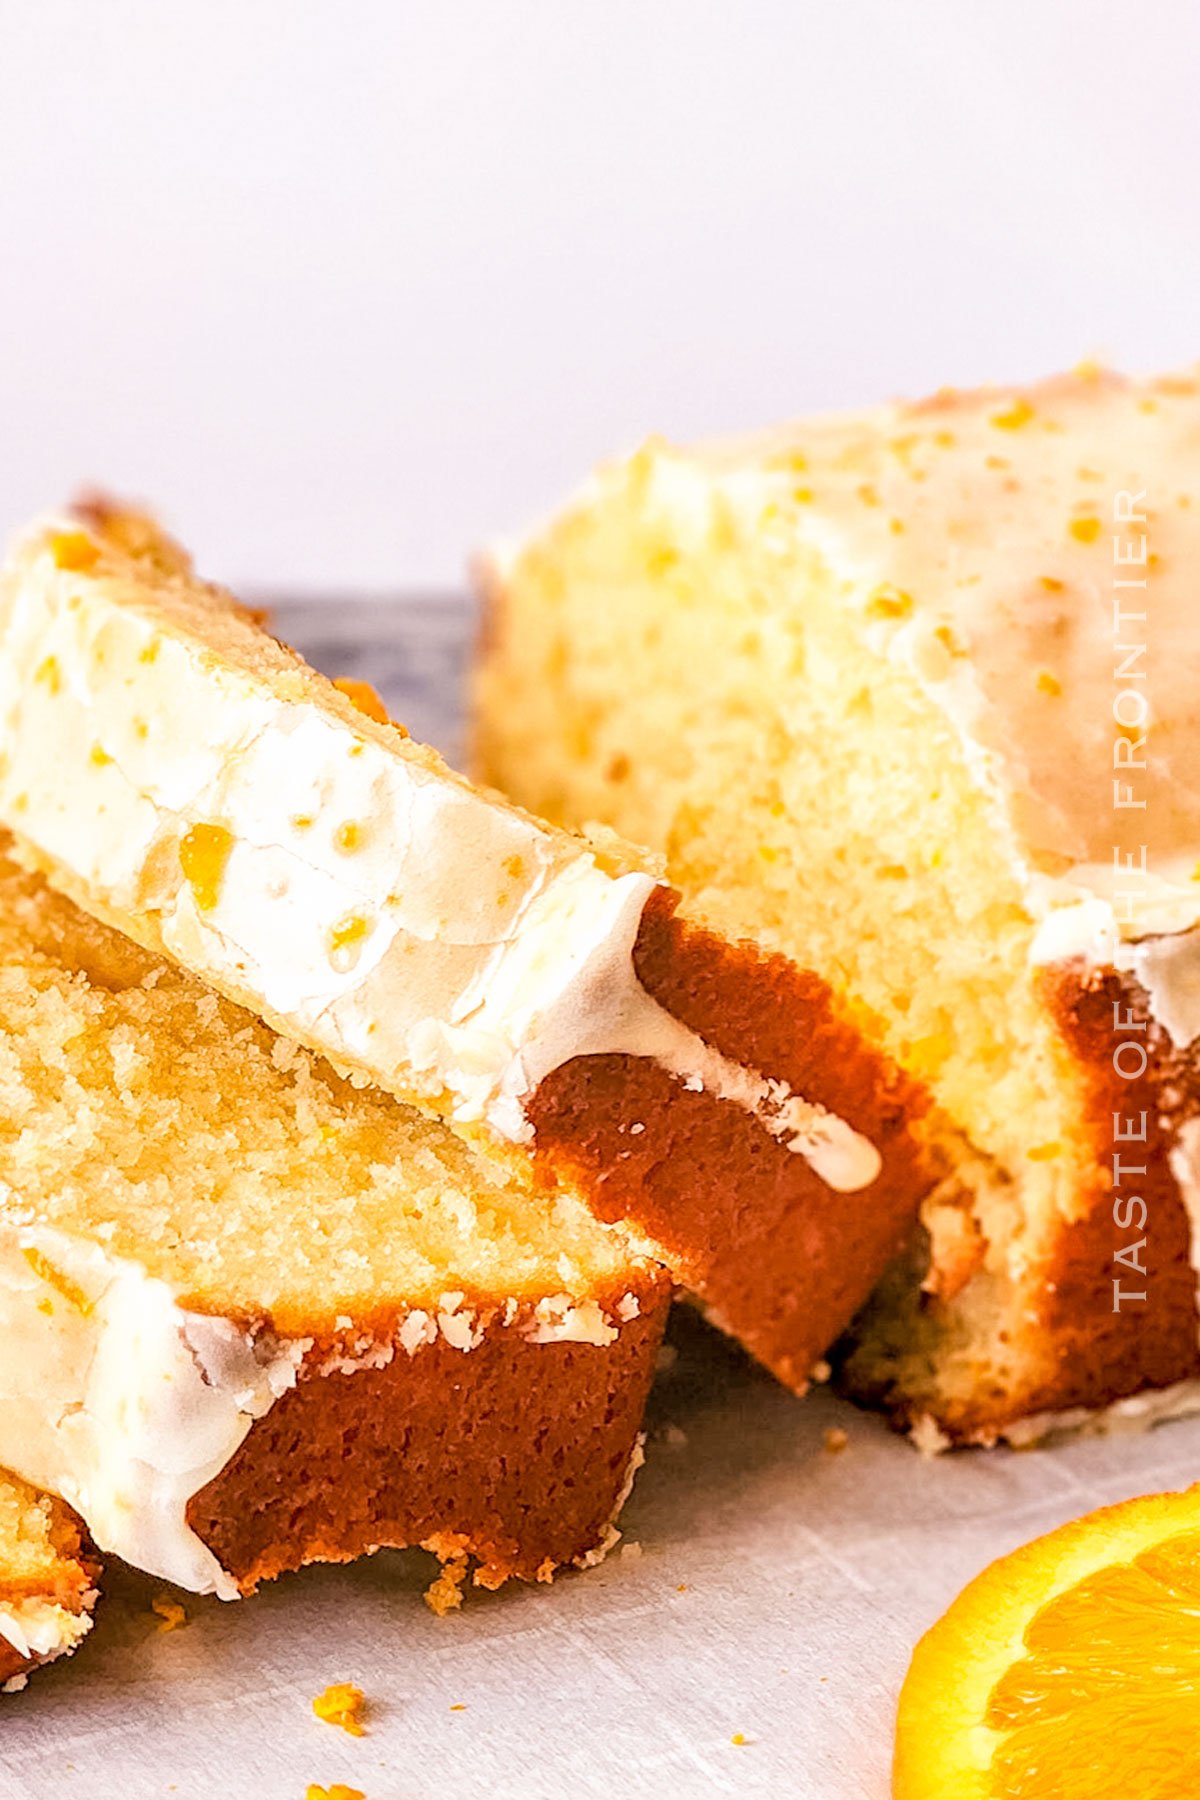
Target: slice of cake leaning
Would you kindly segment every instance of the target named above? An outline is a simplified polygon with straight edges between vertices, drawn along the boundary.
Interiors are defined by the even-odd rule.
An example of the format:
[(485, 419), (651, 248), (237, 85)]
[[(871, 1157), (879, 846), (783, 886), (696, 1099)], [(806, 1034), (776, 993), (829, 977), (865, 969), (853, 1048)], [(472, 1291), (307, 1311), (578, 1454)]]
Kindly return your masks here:
[(73, 1652), (91, 1628), (100, 1564), (85, 1543), (78, 1520), (60, 1500), (37, 1491), (15, 1477), (0, 1471), (0, 1691), (16, 1691), (25, 1686), (29, 1674), (36, 1668)]
[(668, 1277), (567, 1192), (539, 1193), (445, 1128), (377, 1091), (357, 1090), (317, 1058), (186, 974), (87, 916), (0, 854), (0, 1464), (73, 1506), (101, 1550), (181, 1586), (230, 1598), (307, 1561), (341, 1561), (384, 1546), (423, 1545), (482, 1585), (537, 1578), (603, 1553), (640, 1456), (639, 1430), (671, 1289)]
[(926, 402), (803, 423), (760, 437), (685, 452), (657, 442), (603, 473), (559, 519), (523, 547), (492, 559), (478, 693), (478, 772), (557, 821), (601, 820), (658, 849), (696, 917), (818, 967), (934, 1102), (923, 1131), (946, 1174), (923, 1208), (924, 1233), (858, 1324), (846, 1372), (851, 1388), (954, 1438), (983, 1440), (1136, 1395), (1123, 1410), (1147, 1414), (1196, 1402), (1196, 1242), (1200, 1210), (1200, 705), (1200, 389), (1192, 376), (1135, 383), (1088, 367), (1022, 392), (941, 393)]
[(19, 854), (85, 908), (180, 963), (349, 1073), (443, 1117), (523, 1170), (582, 1191), (599, 1219), (622, 1222), (753, 1352), (796, 1389), (863, 1299), (909, 1229), (927, 1180), (909, 1124), (915, 1094), (816, 975), (688, 921), (676, 910), (678, 897), (634, 852), (607, 837), (589, 844), (469, 785), (368, 703), (366, 711), (269, 636), (224, 594), (193, 579), (183, 553), (139, 517), (96, 506), (28, 532), (15, 548), (0, 587), (0, 815), (18, 835)]

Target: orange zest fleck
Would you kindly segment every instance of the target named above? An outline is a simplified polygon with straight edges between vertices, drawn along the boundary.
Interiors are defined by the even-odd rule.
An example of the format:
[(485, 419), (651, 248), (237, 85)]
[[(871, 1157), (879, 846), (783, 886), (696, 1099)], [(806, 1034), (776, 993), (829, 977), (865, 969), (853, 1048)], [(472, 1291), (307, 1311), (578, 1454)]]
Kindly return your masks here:
[(25, 1259), (37, 1277), (52, 1288), (84, 1317), (90, 1316), (93, 1310), (93, 1303), (84, 1290), (38, 1249), (34, 1246), (24, 1246), (23, 1253)]
[(1018, 397), (1011, 402), (1009, 406), (991, 415), (989, 422), (995, 428), (1010, 431), (1020, 429), (1029, 423), (1034, 418), (1034, 409), (1024, 398)]
[(349, 914), (332, 929), (329, 940), (331, 953), (336, 953), (347, 949), (360, 942), (370, 933), (370, 922), (360, 914)]
[(58, 532), (50, 538), (50, 550), (56, 566), (62, 570), (84, 571), (93, 567), (101, 555), (100, 548), (89, 534), (82, 530)]
[(390, 720), (385, 706), (378, 692), (370, 683), (352, 678), (335, 678), (333, 684), (351, 703), (356, 709), (367, 717), (381, 724), (389, 724)]
[(869, 617), (881, 619), (901, 619), (909, 616), (913, 609), (912, 597), (906, 592), (889, 584), (882, 584), (873, 591), (868, 601), (866, 610)]
[(203, 912), (212, 910), (217, 903), (224, 872), (234, 841), (233, 834), (225, 827), (209, 823), (201, 823), (192, 827), (180, 841), (179, 854), (182, 871), (191, 888), (197, 909)]
[[(387, 725), (403, 738), (410, 735), (406, 726), (391, 718), (381, 697), (370, 683), (352, 678), (334, 678), (333, 685), (348, 698), (358, 711), (378, 723)], [(354, 753), (362, 753), (360, 744)]]

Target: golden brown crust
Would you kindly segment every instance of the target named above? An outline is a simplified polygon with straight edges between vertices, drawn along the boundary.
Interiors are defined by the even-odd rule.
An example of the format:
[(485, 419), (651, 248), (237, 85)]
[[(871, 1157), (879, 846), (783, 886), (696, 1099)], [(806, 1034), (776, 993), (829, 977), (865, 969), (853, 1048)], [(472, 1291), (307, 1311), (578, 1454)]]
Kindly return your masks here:
[(314, 1561), (345, 1561), (382, 1547), (426, 1546), (445, 1560), (471, 1557), (479, 1585), (496, 1586), (507, 1578), (547, 1579), (555, 1568), (584, 1559), (601, 1544), (624, 1496), (671, 1292), (665, 1276), (648, 1271), (633, 1290), (641, 1310), (608, 1346), (574, 1342), (535, 1343), (515, 1328), (494, 1328), (469, 1352), (455, 1348), (441, 1337), (411, 1355), (399, 1348), (385, 1367), (321, 1374), (328, 1346), (314, 1345), (294, 1387), (253, 1427), (233, 1460), (188, 1506), (188, 1522), (247, 1593), (262, 1581)]
[(617, 1055), (578, 1058), (543, 1081), (530, 1106), (540, 1161), (585, 1184), (599, 1217), (629, 1221), (667, 1250), (679, 1275), (726, 1328), (792, 1388), (803, 1391), (814, 1364), (856, 1311), (910, 1229), (931, 1177), (910, 1125), (924, 1107), (920, 1091), (867, 1045), (820, 978), (749, 944), (734, 945), (677, 916), (678, 895), (663, 889), (647, 906), (635, 950), (637, 975), (653, 997), (721, 1052), (830, 1110), (867, 1137), (883, 1156), (883, 1174), (860, 1193), (837, 1193), (750, 1115), (703, 1092), (689, 1091), (649, 1060)]
[[(1189, 1215), (1169, 1158), (1181, 1122), (1200, 1113), (1200, 1057), (1178, 1054), (1150, 1014), (1147, 995), (1132, 977), (1111, 971), (1088, 972), (1082, 964), (1060, 964), (1042, 972), (1042, 995), (1086, 1083), (1095, 1175), (1087, 1191), (1075, 1194), (1077, 1217), (1064, 1221), (1024, 1272), (1010, 1305), (1012, 1332), (1028, 1335), (1041, 1354), (1041, 1368), (1023, 1385), (995, 1381), (983, 1368), (969, 1397), (952, 1399), (932, 1385), (921, 1387), (871, 1339), (850, 1352), (842, 1384), (854, 1397), (884, 1406), (902, 1428), (928, 1416), (951, 1442), (992, 1442), (1027, 1419), (1097, 1409), (1147, 1390), (1165, 1389), (1200, 1376), (1200, 1324)], [(1122, 1035), (1145, 1043), (1149, 1055), (1144, 1073), (1127, 1077), (1114, 1066), (1114, 1050)], [(1127, 1131), (1145, 1115), (1146, 1141), (1116, 1143), (1114, 1114)], [(1139, 1032), (1114, 1033), (1114, 1009), (1143, 1028)], [(1124, 1155), (1126, 1180), (1113, 1187), (1113, 1153)], [(1145, 1263), (1145, 1275), (1116, 1259), (1121, 1251)], [(914, 1265), (900, 1283), (912, 1290), (919, 1278)], [(1139, 1209), (1127, 1204), (1137, 1196), (1146, 1206), (1144, 1226)], [(1114, 1279), (1123, 1285), (1121, 1305), (1114, 1305)], [(928, 1293), (922, 1304), (936, 1310), (939, 1296)], [(1137, 1069), (1140, 1057), (1125, 1057), (1124, 1068)], [(1144, 1302), (1124, 1297), (1144, 1290)]]
[[(1052, 1253), (1036, 1274), (1041, 1329), (1056, 1348), (1056, 1372), (1031, 1399), (1031, 1410), (1101, 1405), (1145, 1387), (1161, 1387), (1200, 1374), (1195, 1270), (1190, 1262), (1191, 1232), (1187, 1211), (1168, 1159), (1179, 1117), (1200, 1104), (1200, 1088), (1151, 1019), (1147, 996), (1132, 978), (1111, 971), (1086, 974), (1081, 967), (1061, 966), (1046, 971), (1043, 982), (1047, 1004), (1086, 1077), (1096, 1160), (1096, 1190), (1084, 1218), (1062, 1228)], [(1128, 1079), (1114, 1068), (1114, 1009), (1141, 1022), (1149, 1056), (1144, 1075)], [(1116, 1143), (1114, 1113), (1125, 1122), (1146, 1115), (1146, 1142)], [(1148, 1209), (1144, 1229), (1135, 1227), (1136, 1212), (1124, 1227), (1114, 1215), (1117, 1205), (1137, 1194)], [(1113, 1259), (1144, 1236), (1145, 1275)], [(1113, 1186), (1113, 1155), (1120, 1152), (1126, 1165), (1144, 1166), (1147, 1171)], [(1114, 1278), (1128, 1291), (1145, 1291), (1147, 1299), (1114, 1305)]]

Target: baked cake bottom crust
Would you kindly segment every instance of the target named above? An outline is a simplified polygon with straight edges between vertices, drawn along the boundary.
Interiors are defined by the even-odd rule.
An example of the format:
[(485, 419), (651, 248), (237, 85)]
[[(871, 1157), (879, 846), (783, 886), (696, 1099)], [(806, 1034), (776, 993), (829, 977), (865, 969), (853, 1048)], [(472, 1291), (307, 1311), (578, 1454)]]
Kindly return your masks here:
[(557, 1568), (597, 1560), (617, 1537), (613, 1527), (638, 1460), (640, 1425), (671, 1295), (666, 1280), (647, 1280), (637, 1293), (640, 1311), (610, 1344), (532, 1342), (512, 1328), (490, 1329), (465, 1353), (441, 1337), (410, 1355), (399, 1349), (384, 1367), (319, 1373), (333, 1346), (315, 1344), (292, 1387), (252, 1429), (226, 1468), (190, 1501), (186, 1520), (246, 1594), (263, 1581), (314, 1561), (344, 1562), (383, 1547), (424, 1546), (446, 1563), (473, 1562), (475, 1584), (494, 1588), (511, 1577), (547, 1581)]
[(704, 1090), (681, 1083), (648, 1058), (617, 1055), (578, 1057), (543, 1080), (529, 1104), (539, 1162), (584, 1189), (597, 1216), (635, 1227), (710, 1315), (796, 1392), (804, 1392), (814, 1366), (857, 1310), (910, 1231), (933, 1175), (912, 1126), (924, 1109), (921, 1091), (867, 1044), (819, 977), (748, 942), (734, 945), (677, 915), (678, 894), (664, 888), (646, 906), (633, 957), (640, 982), (655, 1000), (716, 1050), (842, 1119), (879, 1151), (882, 1172), (858, 1191), (839, 1191), (752, 1115)]
[[(1030, 1442), (1059, 1430), (1122, 1428), (1200, 1409), (1200, 1316), (1197, 1304), (1196, 1232), (1200, 1224), (1200, 1173), (1184, 1150), (1200, 1116), (1200, 1051), (1179, 1052), (1152, 1016), (1146, 991), (1129, 975), (1063, 963), (1047, 968), (1039, 978), (1046, 1004), (1087, 1083), (1087, 1123), (1093, 1154), (1094, 1182), (1078, 1199), (1075, 1218), (1055, 1220), (1007, 1295), (1002, 1328), (1019, 1376), (1000, 1376), (979, 1344), (970, 1380), (963, 1379), (972, 1351), (949, 1303), (930, 1290), (928, 1245), (915, 1244), (866, 1309), (842, 1348), (840, 1384), (853, 1397), (888, 1409), (898, 1425), (928, 1443)], [(1122, 1040), (1146, 1049), (1126, 1052), (1117, 1050)]]

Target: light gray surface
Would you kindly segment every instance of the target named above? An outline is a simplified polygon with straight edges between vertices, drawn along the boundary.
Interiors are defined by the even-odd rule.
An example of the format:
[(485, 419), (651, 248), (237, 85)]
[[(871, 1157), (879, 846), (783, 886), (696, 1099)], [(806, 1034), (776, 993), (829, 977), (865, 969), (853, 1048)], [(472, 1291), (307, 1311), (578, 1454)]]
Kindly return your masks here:
[[(597, 1570), (542, 1588), (469, 1595), (461, 1614), (439, 1621), (420, 1602), (434, 1564), (420, 1553), (388, 1554), (345, 1570), (310, 1569), (237, 1606), (185, 1598), (188, 1626), (163, 1635), (149, 1605), (162, 1586), (112, 1570), (97, 1630), (83, 1652), (0, 1704), (0, 1800), (140, 1800), (175, 1794), (191, 1800), (303, 1800), (307, 1783), (343, 1781), (375, 1800), (597, 1800), (640, 1795), (886, 1800), (893, 1703), (915, 1638), (989, 1558), (1100, 1503), (1187, 1483), (1200, 1469), (1200, 1418), (1129, 1436), (1023, 1452), (974, 1452), (926, 1462), (876, 1420), (821, 1392), (797, 1402), (681, 1308), (671, 1328), (677, 1360), (660, 1376), (652, 1406), (648, 1458), (623, 1519), (627, 1545)], [(374, 679), (400, 718), (446, 743), (458, 727), (452, 704), (466, 636), (462, 607), (430, 600), (381, 612), (280, 609), (278, 622), (331, 671)], [(370, 1734), (357, 1742), (312, 1717), (311, 1697), (333, 1680), (358, 1681), (371, 1700)], [(843, 1454), (822, 1448), (830, 1424), (850, 1434)]]

